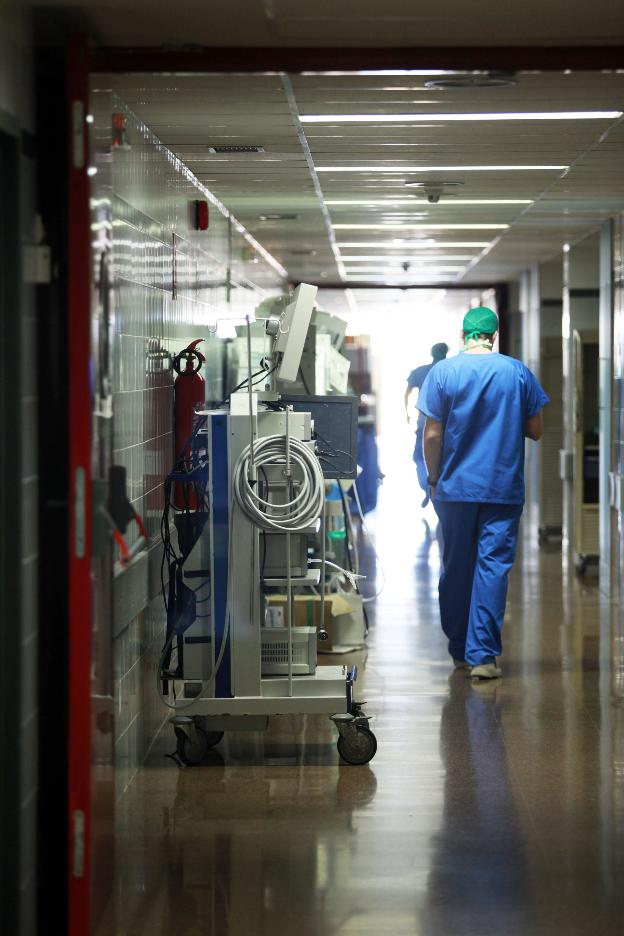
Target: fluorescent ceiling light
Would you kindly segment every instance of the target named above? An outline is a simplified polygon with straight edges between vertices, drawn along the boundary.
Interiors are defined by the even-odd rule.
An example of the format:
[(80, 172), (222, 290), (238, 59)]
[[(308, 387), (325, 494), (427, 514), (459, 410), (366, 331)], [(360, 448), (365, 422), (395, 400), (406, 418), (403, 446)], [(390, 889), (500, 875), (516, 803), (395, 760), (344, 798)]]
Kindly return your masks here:
[(381, 164), (374, 166), (362, 166), (358, 165), (348, 166), (316, 166), (316, 172), (336, 172), (399, 173), (445, 172), (462, 172), (519, 171), (551, 171), (567, 170), (571, 167), (564, 165), (485, 165), (463, 166), (423, 166), (419, 167), (405, 166), (389, 166)]
[(582, 120), (614, 120), (624, 116), (622, 111), (549, 111), (544, 112), (503, 112), (481, 113), (410, 113), (388, 114), (332, 114), (302, 115), (300, 119), (302, 123), (389, 123), (434, 121), (439, 122), (480, 122), (513, 121)]
[(445, 272), (458, 272), (465, 269), (465, 265), (439, 265), (428, 267), (424, 267), (418, 264), (413, 265), (413, 271), (411, 263), (408, 270), (401, 270), (399, 267), (393, 268), (387, 265), (382, 265), (378, 264), (374, 266), (357, 268), (351, 271), (347, 271), (347, 275), (367, 273), (382, 273), (385, 271), (392, 275), (403, 275), (410, 274), (414, 272), (420, 272), (428, 274), (431, 272), (435, 273), (436, 271)]
[(392, 239), (383, 241), (358, 241), (342, 242), (337, 244), (338, 249), (351, 249), (355, 248), (370, 249), (408, 249), (413, 250), (447, 248), (480, 248), (487, 247), (490, 242), (461, 241), (453, 242), (438, 242), (431, 240), (418, 240), (396, 239)]
[(450, 261), (469, 260), (473, 258), (473, 255), (440, 256), (419, 257), (413, 254), (407, 255), (395, 255), (390, 254), (386, 255), (341, 256), (342, 263), (376, 262), (374, 261), (401, 262), (416, 262), (421, 263), (425, 261), (431, 263)]
[(343, 76), (347, 77), (356, 76), (441, 76), (453, 74), (454, 72), (447, 70), (385, 69), (379, 69), (377, 70), (341, 71), (337, 70), (329, 71), (305, 71), (300, 73), (304, 76)]
[[(342, 276), (344, 280), (370, 282), (380, 282), (400, 285), (405, 282), (406, 276), (397, 276), (391, 273), (385, 274), (346, 274)], [(426, 283), (435, 280), (447, 281), (449, 277), (444, 273), (425, 273), (415, 274), (411, 272), (407, 274), (407, 279), (412, 282), (419, 281)]]
[[(362, 208), (373, 206), (392, 207), (398, 205), (406, 205), (423, 206), (424, 197), (413, 196), (409, 198), (399, 198), (395, 199), (391, 197), (381, 200), (370, 200), (366, 199), (356, 200), (326, 200), (325, 205), (330, 206), (348, 206)], [(467, 205), (500, 205), (533, 204), (533, 199), (457, 199), (451, 196), (452, 202), (444, 201), (444, 207), (451, 207)]]
[(474, 229), (483, 230), (502, 230), (510, 228), (510, 224), (455, 224), (451, 223), (445, 224), (427, 224), (419, 223), (415, 224), (390, 222), (383, 224), (360, 224), (340, 223), (332, 225), (335, 230), (391, 230), (395, 229), (408, 230), (423, 230), (446, 229), (470, 230)]

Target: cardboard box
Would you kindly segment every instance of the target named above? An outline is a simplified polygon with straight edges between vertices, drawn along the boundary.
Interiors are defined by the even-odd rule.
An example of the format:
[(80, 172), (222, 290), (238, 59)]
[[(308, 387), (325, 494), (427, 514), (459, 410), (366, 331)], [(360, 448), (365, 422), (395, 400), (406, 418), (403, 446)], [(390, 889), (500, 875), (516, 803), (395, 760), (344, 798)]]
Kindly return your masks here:
[[(333, 594), (325, 596), (325, 612), (323, 628), (328, 633), (328, 640), (318, 641), (317, 648), (319, 653), (345, 653), (363, 646), (365, 641), (365, 632), (361, 596), (355, 593)], [(315, 626), (318, 632), (321, 624), (320, 612), (321, 604), (321, 596), (313, 595), (293, 595), (294, 613), (294, 627)], [(286, 595), (266, 595), (265, 627), (287, 627)]]

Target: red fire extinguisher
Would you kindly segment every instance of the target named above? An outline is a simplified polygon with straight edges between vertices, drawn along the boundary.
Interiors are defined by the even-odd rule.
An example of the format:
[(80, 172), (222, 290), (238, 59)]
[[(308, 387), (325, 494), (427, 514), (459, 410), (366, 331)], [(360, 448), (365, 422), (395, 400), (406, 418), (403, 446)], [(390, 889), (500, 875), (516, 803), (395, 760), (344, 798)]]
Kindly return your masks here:
[[(199, 372), (206, 358), (197, 349), (197, 345), (204, 339), (197, 339), (172, 359), (172, 365), (177, 374), (174, 384), (175, 450), (177, 470), (190, 469), (192, 447), (191, 438), (194, 428), (195, 410), (205, 402), (205, 382)], [(188, 507), (190, 509), (197, 509), (197, 500), (194, 484), (177, 482), (176, 487), (175, 503), (178, 508)], [(182, 361), (186, 364), (182, 370)]]

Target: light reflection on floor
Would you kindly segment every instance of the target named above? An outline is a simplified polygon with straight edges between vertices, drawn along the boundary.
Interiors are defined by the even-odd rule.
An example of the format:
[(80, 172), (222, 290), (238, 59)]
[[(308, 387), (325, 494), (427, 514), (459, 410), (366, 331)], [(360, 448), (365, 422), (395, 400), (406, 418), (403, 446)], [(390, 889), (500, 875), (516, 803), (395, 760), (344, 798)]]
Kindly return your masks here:
[(510, 588), (501, 683), (476, 687), (450, 667), (437, 615), (438, 540), (433, 510), (421, 511), (412, 464), (382, 465), (386, 475), (377, 515), (369, 519), (385, 573), (385, 588), (371, 612), (371, 634), (367, 653), (354, 655), (364, 674), (360, 688), (374, 716), (380, 750), (369, 768), (339, 765), (333, 726), (324, 716), (274, 717), (266, 734), (231, 734), (202, 768), (182, 769), (163, 755), (174, 747), (170, 735), (163, 736), (119, 807), (115, 898), (97, 935), (198, 934), (221, 936), (376, 934), (399, 936), (464, 936), (488, 933), (509, 936), (610, 936), (624, 932), (624, 739), (621, 695), (611, 674), (623, 671), (604, 650), (613, 611), (601, 597), (593, 580), (562, 579), (561, 558), (555, 547), (538, 551), (536, 536), (526, 529)]

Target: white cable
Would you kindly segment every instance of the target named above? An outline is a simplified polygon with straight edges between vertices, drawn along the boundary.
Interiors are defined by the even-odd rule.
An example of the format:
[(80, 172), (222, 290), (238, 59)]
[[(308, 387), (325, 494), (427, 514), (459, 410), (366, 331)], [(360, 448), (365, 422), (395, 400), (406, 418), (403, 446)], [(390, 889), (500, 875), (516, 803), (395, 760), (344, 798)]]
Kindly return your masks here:
[[(355, 573), (345, 569), (337, 564), (325, 559), (325, 565), (337, 570), (345, 576), (350, 582), (355, 589), (357, 580), (361, 580), (366, 578), (366, 576)], [(322, 564), (324, 560), (318, 559), (309, 560), (310, 564)]]
[[(233, 474), (233, 487), (234, 497), (239, 507), (251, 522), (261, 529), (295, 533), (304, 531), (315, 523), (322, 512), (324, 501), (324, 479), (321, 464), (308, 445), (294, 438), (290, 438), (290, 460), (293, 468), (297, 468), (300, 476), (298, 480), (298, 491), (292, 499), (283, 504), (273, 503), (260, 497), (257, 486), (249, 483), (248, 468), (250, 453), (249, 446), (243, 450), (236, 463)], [(286, 440), (283, 435), (273, 435), (256, 440), (254, 451), (255, 465), (257, 469), (276, 466), (285, 468), (287, 463)]]

